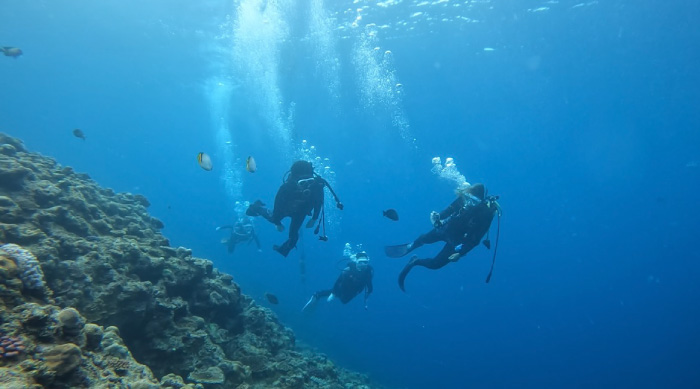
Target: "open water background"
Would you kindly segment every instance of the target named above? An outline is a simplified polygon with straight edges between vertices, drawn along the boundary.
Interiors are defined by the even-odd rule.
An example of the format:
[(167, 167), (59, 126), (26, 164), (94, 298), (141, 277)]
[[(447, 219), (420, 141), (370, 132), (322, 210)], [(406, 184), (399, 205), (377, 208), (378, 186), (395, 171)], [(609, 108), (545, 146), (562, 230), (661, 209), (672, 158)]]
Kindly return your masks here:
[[(147, 196), (172, 245), (189, 247), (233, 275), (244, 291), (265, 306), (264, 292), (276, 294), (281, 302), (272, 308), (302, 343), (320, 350), (342, 366), (369, 374), (377, 382), (395, 388), (700, 387), (699, 225), (700, 135), (700, 31), (696, 20), (700, 5), (690, 1), (447, 1), (437, 2), (309, 1), (28, 1), (0, 3), (0, 45), (21, 47), (21, 58), (0, 57), (0, 130), (23, 140), (29, 147), (89, 175), (102, 185)], [(383, 245), (407, 242), (429, 229), (428, 214), (452, 201), (454, 184), (430, 172), (432, 157), (452, 157), (468, 182), (485, 182), (492, 194), (502, 195), (501, 241), (493, 280), (484, 284), (492, 253), (480, 246), (459, 262), (437, 271), (413, 269), (401, 293), (395, 279), (406, 261), (383, 257)], [(344, 212), (329, 211), (329, 242), (320, 242), (306, 230), (298, 248), (285, 260), (269, 248), (287, 236), (256, 220), (264, 252), (249, 245), (228, 256), (215, 227), (233, 222), (236, 201), (261, 199), (271, 204), (284, 171), (313, 145), (345, 206)], [(338, 263), (346, 241), (369, 251), (375, 271), (375, 291), (365, 312), (361, 302), (322, 304), (311, 314), (301, 314), (301, 308), (313, 291), (330, 287), (343, 265)], [(194, 158), (202, 150), (213, 156), (214, 171), (204, 172)], [(397, 224), (381, 217), (382, 209), (396, 208), (402, 218)], [(250, 175), (242, 167), (248, 154), (256, 158), (259, 171)], [(434, 255), (440, 246), (422, 247), (420, 256)], [(74, 127), (84, 130), (86, 142), (71, 136)], [(307, 276), (298, 273), (302, 247)]]

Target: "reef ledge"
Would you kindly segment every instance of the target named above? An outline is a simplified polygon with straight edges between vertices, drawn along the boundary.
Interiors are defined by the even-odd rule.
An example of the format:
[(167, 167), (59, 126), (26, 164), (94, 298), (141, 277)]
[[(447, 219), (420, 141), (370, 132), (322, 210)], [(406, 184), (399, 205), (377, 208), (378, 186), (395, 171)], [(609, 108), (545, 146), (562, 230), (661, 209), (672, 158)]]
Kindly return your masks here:
[(164, 223), (148, 214), (149, 201), (144, 197), (102, 188), (89, 177), (40, 154), (27, 151), (20, 140), (0, 133), (0, 345), (4, 340), (8, 347), (0, 346), (0, 385), (4, 388), (247, 388), (377, 388), (366, 376), (337, 367), (323, 355), (297, 349), (293, 332), (281, 324), (273, 313), (242, 293), (232, 276), (219, 272), (209, 260), (193, 257), (190, 249), (175, 247), (159, 232)]

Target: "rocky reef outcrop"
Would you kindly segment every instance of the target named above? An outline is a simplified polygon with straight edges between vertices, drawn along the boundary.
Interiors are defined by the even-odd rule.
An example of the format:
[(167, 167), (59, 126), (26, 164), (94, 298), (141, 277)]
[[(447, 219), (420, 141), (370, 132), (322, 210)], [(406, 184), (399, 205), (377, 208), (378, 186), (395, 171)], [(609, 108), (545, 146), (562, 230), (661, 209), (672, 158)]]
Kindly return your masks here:
[(128, 387), (145, 389), (162, 387), (149, 368), (135, 361), (120, 336), (117, 327), (104, 327), (90, 323), (74, 308), (61, 309), (53, 303), (36, 269), (37, 264), (25, 264), (30, 260), (36, 261), (30, 251), (13, 244), (0, 246), (0, 387), (8, 389), (42, 388), (124, 388)]
[[(47, 326), (61, 337), (79, 337), (83, 343), (65, 342), (78, 348), (63, 346), (57, 353), (74, 358), (92, 352), (89, 332), (102, 325), (115, 341), (101, 346), (112, 361), (128, 360), (128, 366), (140, 366), (136, 361), (149, 367), (165, 387), (183, 387), (184, 382), (215, 388), (354, 388), (371, 387), (367, 377), (341, 369), (321, 355), (296, 350), (293, 332), (282, 325), (271, 311), (258, 305), (242, 292), (231, 276), (218, 271), (209, 260), (194, 257), (189, 249), (171, 247), (169, 242), (159, 231), (164, 224), (147, 213), (148, 201), (144, 196), (119, 193), (100, 187), (86, 175), (60, 165), (52, 159), (27, 151), (19, 140), (0, 133), (0, 244), (17, 244), (35, 256), (44, 284), (39, 283), (30, 258), (24, 268), (26, 281), (33, 289), (27, 287), (18, 270), (14, 287), (22, 287), (23, 295), (7, 296), (18, 316), (27, 310), (27, 298), (46, 302)], [(9, 336), (30, 337), (19, 323), (5, 330)], [(152, 376), (144, 374), (138, 377), (144, 382), (152, 383)], [(11, 323), (11, 318), (0, 322)]]

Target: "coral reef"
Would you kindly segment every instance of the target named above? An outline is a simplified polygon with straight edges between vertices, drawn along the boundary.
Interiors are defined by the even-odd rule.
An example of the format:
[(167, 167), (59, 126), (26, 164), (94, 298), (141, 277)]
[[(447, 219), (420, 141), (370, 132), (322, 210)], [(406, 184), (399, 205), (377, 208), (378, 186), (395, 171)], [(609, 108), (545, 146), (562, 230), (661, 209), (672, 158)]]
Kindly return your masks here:
[(15, 244), (6, 244), (1, 246), (0, 247), (0, 251), (4, 256), (8, 257), (14, 261), (19, 271), (19, 275), (24, 287), (30, 290), (38, 291), (43, 295), (49, 295), (50, 291), (46, 287), (42, 270), (40, 265), (33, 254), (30, 251), (26, 250)]
[[(112, 388), (125, 387), (157, 388), (161, 386), (149, 368), (135, 361), (119, 336), (116, 327), (104, 328), (94, 324), (85, 324), (85, 320), (79, 312), (72, 308), (63, 309), (51, 304), (48, 297), (36, 298), (20, 279), (22, 273), (15, 268), (15, 271), (0, 271), (0, 284), (5, 287), (0, 295), (0, 388)], [(8, 265), (19, 257), (14, 255), (0, 262), (4, 269), (12, 268)], [(125, 349), (117, 358), (111, 355), (109, 351), (116, 347)], [(14, 246), (13, 251), (28, 254), (22, 247)]]
[(7, 359), (11, 359), (17, 357), (24, 352), (25, 348), (23, 341), (19, 338), (15, 337), (4, 336), (0, 336), (0, 360)]
[[(149, 367), (161, 380), (161, 387), (187, 388), (185, 381), (208, 388), (353, 388), (370, 387), (368, 377), (336, 367), (322, 355), (296, 351), (293, 333), (279, 323), (275, 315), (243, 294), (231, 276), (215, 270), (211, 261), (194, 257), (189, 249), (171, 247), (169, 241), (159, 233), (163, 223), (147, 214), (148, 201), (142, 196), (119, 193), (100, 187), (87, 176), (61, 166), (52, 159), (30, 152), (16, 139), (0, 134), (0, 242), (20, 245), (35, 255), (43, 272), (48, 293), (31, 296), (67, 309), (51, 312), (52, 322), (49, 330), (38, 330), (34, 336), (49, 339), (58, 335), (79, 348), (80, 353), (70, 346), (63, 346), (49, 355), (64, 361), (54, 367), (63, 371), (71, 367), (70, 361), (99, 345), (106, 358), (99, 361), (119, 378), (118, 373), (139, 365), (130, 356)], [(24, 274), (25, 268), (18, 267), (13, 255), (0, 253), (0, 274)], [(19, 282), (0, 279), (0, 296)], [(21, 302), (9, 295), (8, 301)], [(101, 337), (100, 326), (107, 327)]]

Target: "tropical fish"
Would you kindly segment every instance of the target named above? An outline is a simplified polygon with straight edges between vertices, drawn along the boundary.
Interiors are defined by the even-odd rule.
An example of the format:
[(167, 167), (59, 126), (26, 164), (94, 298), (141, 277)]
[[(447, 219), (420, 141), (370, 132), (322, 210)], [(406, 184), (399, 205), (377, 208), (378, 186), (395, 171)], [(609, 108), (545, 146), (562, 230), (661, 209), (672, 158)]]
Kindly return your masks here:
[(265, 296), (270, 303), (276, 305), (279, 303), (278, 298), (274, 295), (270, 293), (265, 293)]
[(257, 168), (256, 163), (253, 157), (251, 156), (249, 156), (246, 161), (246, 170), (251, 173), (252, 173), (256, 172)]
[(82, 131), (82, 130), (76, 128), (76, 129), (73, 130), (73, 135), (78, 138), (85, 140), (86, 140), (85, 134)]
[(0, 51), (6, 56), (16, 58), (22, 55), (23, 53), (21, 49), (14, 47), (0, 47)]
[(388, 209), (384, 211), (383, 212), (383, 216), (387, 217), (389, 219), (394, 221), (398, 221), (399, 220), (399, 216), (396, 210), (392, 209)]
[(204, 153), (205, 152), (200, 152), (197, 156), (197, 160), (201, 168), (207, 171), (211, 171), (213, 167), (211, 159), (208, 154)]

